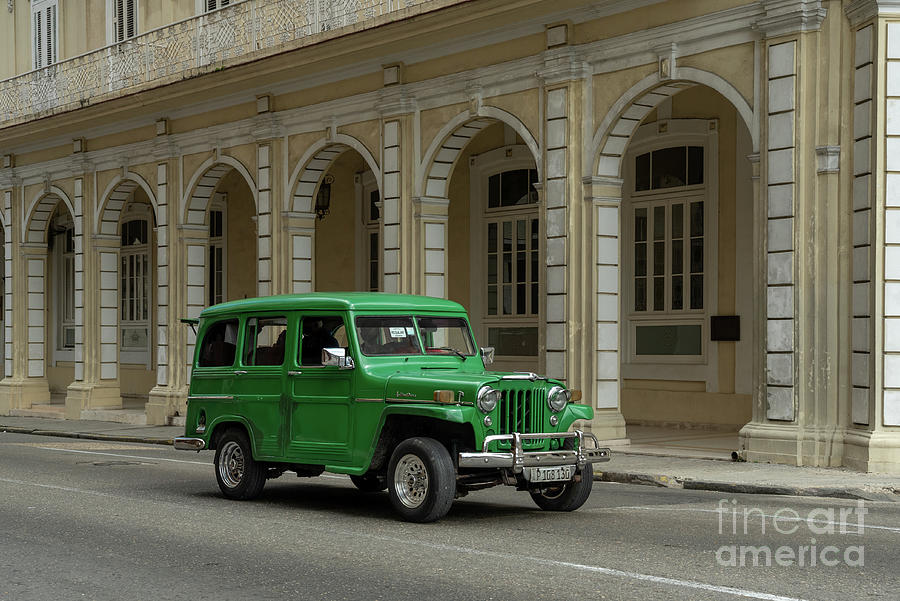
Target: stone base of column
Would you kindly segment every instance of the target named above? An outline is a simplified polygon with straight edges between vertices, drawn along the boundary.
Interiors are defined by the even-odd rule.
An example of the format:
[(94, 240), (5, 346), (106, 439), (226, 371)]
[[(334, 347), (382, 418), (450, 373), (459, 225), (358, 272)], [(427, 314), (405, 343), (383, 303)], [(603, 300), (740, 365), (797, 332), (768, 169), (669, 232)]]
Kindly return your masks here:
[(617, 441), (617, 443), (623, 443), (626, 438), (625, 425), (625, 421), (620, 411), (616, 409), (595, 409), (594, 419), (589, 422), (582, 422), (585, 426), (585, 430), (591, 432), (601, 441)]
[(121, 409), (123, 405), (120, 388), (117, 381), (113, 384), (104, 384), (77, 382), (70, 384), (67, 389), (66, 403), (66, 419), (80, 420), (82, 411), (89, 409)]
[(186, 412), (187, 389), (176, 389), (165, 386), (156, 386), (150, 391), (148, 401), (146, 405), (147, 425), (169, 425), (171, 416), (184, 416)]
[(10, 411), (16, 409), (31, 409), (33, 404), (45, 404), (50, 402), (50, 393), (48, 381), (44, 378), (35, 378), (19, 379), (5, 378), (0, 383), (0, 415), (9, 415)]
[(842, 430), (836, 426), (820, 427), (801, 427), (795, 424), (777, 424), (750, 422), (740, 430), (739, 441), (745, 460), (752, 462), (766, 462), (800, 466), (837, 467), (844, 465), (844, 435)]
[(844, 433), (844, 464), (848, 467), (861, 471), (900, 474), (900, 432), (890, 431), (868, 431), (852, 429), (847, 429)]

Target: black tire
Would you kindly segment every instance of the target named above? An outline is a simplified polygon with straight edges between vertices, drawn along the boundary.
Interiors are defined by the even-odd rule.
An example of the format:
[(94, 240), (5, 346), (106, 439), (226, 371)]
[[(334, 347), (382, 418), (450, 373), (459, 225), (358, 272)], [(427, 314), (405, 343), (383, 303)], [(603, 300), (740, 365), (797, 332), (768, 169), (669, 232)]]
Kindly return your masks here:
[(230, 429), (224, 433), (216, 444), (215, 467), (217, 482), (224, 496), (234, 500), (250, 500), (258, 497), (264, 486), (266, 479), (266, 472), (265, 467), (253, 459), (251, 444), (245, 431), (237, 429)]
[(350, 478), (353, 483), (361, 492), (368, 493), (372, 493), (384, 491), (387, 487), (386, 479), (383, 475), (372, 472), (368, 472), (360, 476), (351, 475)]
[(394, 508), (404, 521), (423, 523), (436, 521), (448, 513), (455, 496), (456, 486), (456, 476), (453, 462), (447, 449), (439, 441), (429, 438), (417, 437), (404, 440), (395, 449), (390, 460), (387, 475), (387, 481), (390, 500)]
[(592, 490), (593, 476), (592, 464), (587, 463), (580, 473), (581, 477), (580, 481), (576, 481), (556, 484), (550, 484), (529, 491), (533, 501), (544, 511), (574, 511), (583, 505), (587, 500)]

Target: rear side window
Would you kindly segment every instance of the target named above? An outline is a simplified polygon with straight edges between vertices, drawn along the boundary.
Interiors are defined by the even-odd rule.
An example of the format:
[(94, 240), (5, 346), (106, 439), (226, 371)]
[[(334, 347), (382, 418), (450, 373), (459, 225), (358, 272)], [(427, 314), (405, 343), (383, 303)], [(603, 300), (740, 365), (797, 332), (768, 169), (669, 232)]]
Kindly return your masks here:
[(198, 367), (216, 367), (233, 366), (235, 358), (238, 327), (238, 319), (216, 322), (207, 328), (201, 345), (198, 361)]
[(260, 318), (252, 317), (247, 320), (244, 341), (243, 364), (249, 366), (267, 366), (283, 365), (285, 352), (285, 340), (287, 332), (287, 319), (283, 317), (272, 317)]

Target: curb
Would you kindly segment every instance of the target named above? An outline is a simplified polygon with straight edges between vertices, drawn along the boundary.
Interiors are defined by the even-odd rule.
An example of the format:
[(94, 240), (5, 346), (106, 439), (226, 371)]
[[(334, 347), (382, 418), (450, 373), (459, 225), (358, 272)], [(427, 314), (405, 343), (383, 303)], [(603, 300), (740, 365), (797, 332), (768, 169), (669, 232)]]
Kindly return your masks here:
[(57, 431), (5, 426), (0, 425), (0, 432), (5, 432), (55, 437), (117, 442), (139, 443), (169, 445), (173, 444), (173, 438), (161, 438), (121, 435), (113, 435), (90, 433)]
[(775, 495), (821, 497), (860, 500), (900, 502), (900, 490), (890, 487), (875, 487), (871, 488), (849, 487), (845, 488), (835, 487), (795, 487), (771, 484), (758, 484), (711, 481), (675, 477), (666, 475), (628, 472), (597, 471), (594, 475), (594, 481), (656, 486), (667, 488), (691, 490), (701, 490), (733, 494)]

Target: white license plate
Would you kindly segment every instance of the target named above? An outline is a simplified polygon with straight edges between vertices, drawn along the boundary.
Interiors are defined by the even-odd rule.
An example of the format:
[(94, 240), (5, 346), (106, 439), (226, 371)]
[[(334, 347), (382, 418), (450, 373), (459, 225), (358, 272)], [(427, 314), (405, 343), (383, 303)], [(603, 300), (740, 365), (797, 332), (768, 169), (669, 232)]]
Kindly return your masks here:
[(572, 480), (576, 466), (554, 466), (552, 467), (536, 467), (528, 468), (529, 472), (529, 481), (534, 482), (544, 482), (567, 481)]

